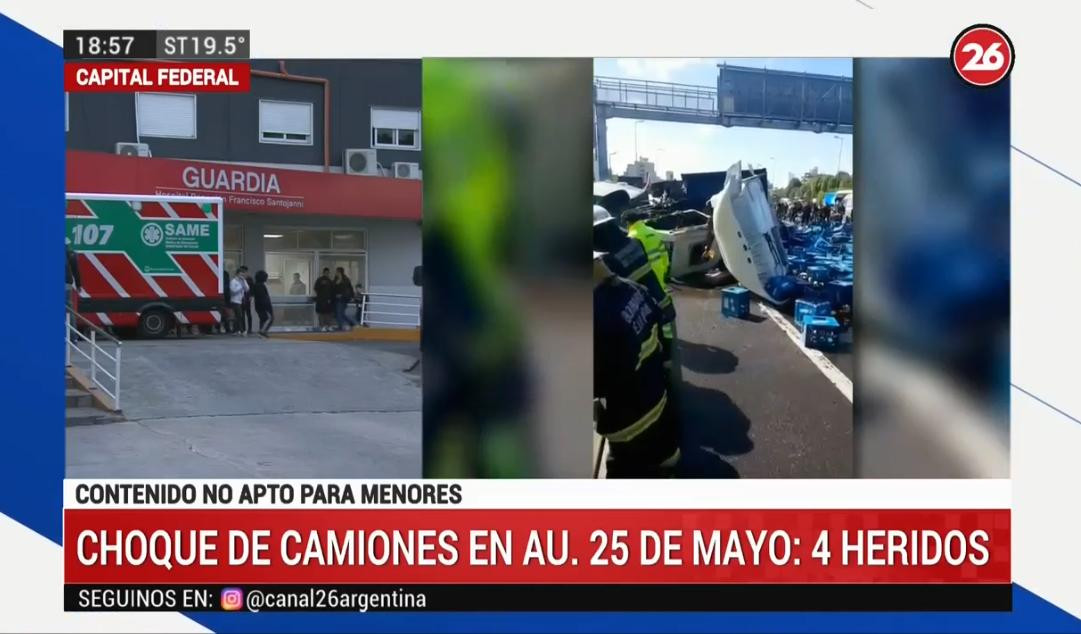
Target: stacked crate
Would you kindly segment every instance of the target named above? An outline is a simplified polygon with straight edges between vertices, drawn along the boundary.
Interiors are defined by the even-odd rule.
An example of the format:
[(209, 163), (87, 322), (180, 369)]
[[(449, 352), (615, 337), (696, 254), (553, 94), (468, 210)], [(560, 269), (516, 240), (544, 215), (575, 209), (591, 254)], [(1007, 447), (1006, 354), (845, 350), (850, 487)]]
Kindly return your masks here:
[(833, 316), (808, 316), (802, 323), (802, 343), (804, 347), (821, 350), (834, 350), (839, 346), (841, 329), (839, 322)]
[(750, 293), (748, 289), (738, 286), (723, 289), (721, 294), (722, 300), (722, 314), (726, 317), (744, 318), (748, 316), (750, 311)]

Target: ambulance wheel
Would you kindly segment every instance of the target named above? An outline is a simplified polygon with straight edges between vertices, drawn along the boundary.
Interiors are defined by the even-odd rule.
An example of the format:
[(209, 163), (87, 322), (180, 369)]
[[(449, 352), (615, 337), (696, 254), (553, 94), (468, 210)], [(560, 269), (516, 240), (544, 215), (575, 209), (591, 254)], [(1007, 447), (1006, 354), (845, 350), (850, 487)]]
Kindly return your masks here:
[(140, 316), (138, 326), (138, 332), (141, 338), (160, 338), (164, 336), (172, 329), (174, 320), (173, 316), (163, 309), (154, 309), (143, 312)]

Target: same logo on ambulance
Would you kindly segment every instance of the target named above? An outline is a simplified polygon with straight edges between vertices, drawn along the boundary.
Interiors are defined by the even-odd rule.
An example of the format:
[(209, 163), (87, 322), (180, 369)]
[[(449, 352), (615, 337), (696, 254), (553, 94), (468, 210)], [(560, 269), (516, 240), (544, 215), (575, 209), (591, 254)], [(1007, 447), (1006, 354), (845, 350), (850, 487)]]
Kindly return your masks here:
[(164, 233), (161, 227), (155, 223), (149, 223), (144, 225), (140, 233), (142, 241), (145, 245), (152, 247), (158, 246), (164, 240)]

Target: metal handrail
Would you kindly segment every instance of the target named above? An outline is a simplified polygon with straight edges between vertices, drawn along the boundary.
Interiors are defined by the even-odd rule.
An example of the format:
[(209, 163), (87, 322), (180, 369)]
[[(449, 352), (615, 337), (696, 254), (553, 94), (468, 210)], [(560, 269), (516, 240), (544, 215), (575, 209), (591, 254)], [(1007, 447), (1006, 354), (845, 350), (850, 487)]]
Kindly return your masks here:
[(66, 308), (67, 312), (78, 320), (110, 341), (118, 345), (121, 345), (120, 340), (86, 318), (77, 312), (70, 308)]
[[(369, 324), (405, 327), (421, 327), (421, 306), (422, 298), (416, 295), (385, 293), (375, 293), (367, 292), (362, 294), (360, 324)], [(371, 310), (372, 306), (395, 308), (415, 308), (416, 312), (399, 312), (388, 310)], [(405, 303), (372, 299), (373, 297), (415, 300), (416, 303)], [(383, 316), (412, 318), (407, 322), (403, 320), (397, 321), (390, 321), (377, 318)], [(376, 315), (377, 319), (371, 319), (371, 315)]]
[[(603, 77), (594, 77), (594, 96), (598, 103), (611, 103), (621, 107), (644, 110), (653, 109), (668, 112), (677, 112), (713, 115), (718, 114), (717, 89), (708, 87), (647, 80), (626, 79)], [(639, 96), (640, 100), (631, 99), (632, 94)], [(660, 103), (665, 100), (671, 103)]]
[[(65, 319), (65, 359), (66, 367), (73, 367), (71, 355), (73, 351), (89, 362), (90, 390), (100, 390), (112, 399), (114, 411), (121, 411), (120, 401), (122, 342), (69, 307)], [(110, 354), (99, 342), (99, 335), (107, 342), (115, 345), (114, 353)], [(86, 352), (77, 345), (76, 340), (89, 343), (90, 353)], [(79, 322), (89, 327), (89, 336), (83, 333), (77, 325)], [(103, 380), (102, 375), (110, 381)], [(111, 382), (111, 389), (107, 383)], [(111, 366), (112, 371), (107, 367)]]

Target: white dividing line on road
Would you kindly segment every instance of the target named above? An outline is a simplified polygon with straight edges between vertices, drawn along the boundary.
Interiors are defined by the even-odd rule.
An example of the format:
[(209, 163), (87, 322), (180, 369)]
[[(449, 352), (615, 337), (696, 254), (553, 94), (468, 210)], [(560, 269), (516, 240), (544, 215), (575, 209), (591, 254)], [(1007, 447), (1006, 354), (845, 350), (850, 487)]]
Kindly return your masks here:
[(853, 399), (853, 392), (852, 381), (842, 372), (820, 351), (803, 347), (801, 333), (780, 313), (764, 303), (759, 302), (758, 306), (796, 345), (826, 377), (851, 403)]

